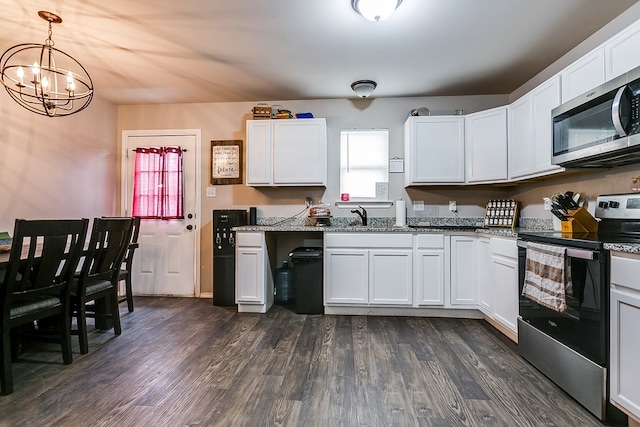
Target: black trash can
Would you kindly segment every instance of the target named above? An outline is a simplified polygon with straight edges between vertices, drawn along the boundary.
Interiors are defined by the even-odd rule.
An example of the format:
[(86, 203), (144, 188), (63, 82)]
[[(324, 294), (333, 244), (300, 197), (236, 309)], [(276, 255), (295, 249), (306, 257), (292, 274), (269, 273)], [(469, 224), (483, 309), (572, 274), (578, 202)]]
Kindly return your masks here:
[(300, 314), (321, 314), (324, 312), (323, 299), (323, 248), (319, 247), (298, 247), (292, 251), (289, 255), (292, 261), (294, 273), (295, 305), (295, 311)]

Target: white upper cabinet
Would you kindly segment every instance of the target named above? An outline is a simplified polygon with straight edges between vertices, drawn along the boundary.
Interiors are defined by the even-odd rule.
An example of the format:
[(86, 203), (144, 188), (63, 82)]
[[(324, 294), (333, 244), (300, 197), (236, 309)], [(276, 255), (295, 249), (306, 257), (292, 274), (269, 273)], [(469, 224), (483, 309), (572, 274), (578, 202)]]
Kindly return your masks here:
[(467, 160), (467, 181), (471, 183), (502, 182), (508, 178), (507, 167), (508, 163), (507, 152), (507, 107), (500, 107), (471, 114), (465, 116), (465, 140)]
[(553, 125), (552, 110), (561, 104), (561, 86), (560, 77), (556, 75), (531, 91), (531, 100), (533, 143), (533, 173), (538, 174), (546, 172), (559, 172), (565, 169), (551, 163), (553, 144)]
[(566, 68), (561, 72), (562, 90), (562, 103), (574, 98), (600, 85), (605, 82), (605, 59), (604, 50), (601, 45)]
[(510, 105), (508, 126), (509, 130), (508, 146), (509, 162), (509, 175), (510, 179), (517, 179), (531, 174), (533, 170), (533, 160), (531, 155), (533, 140), (532, 124), (531, 105), (531, 96), (527, 94)]
[(560, 172), (565, 169), (551, 164), (552, 148), (553, 141), (552, 110), (560, 104), (560, 77), (556, 75), (516, 101), (512, 103), (509, 109), (509, 179), (514, 180)]
[(404, 126), (406, 167), (405, 176), (405, 185), (465, 183), (464, 117), (458, 116), (412, 116), (407, 119)]
[(640, 55), (638, 55), (640, 48), (640, 20), (619, 33), (604, 44), (605, 68), (605, 75), (606, 81), (610, 80), (623, 74), (628, 71), (640, 66)]
[(280, 186), (321, 186), (326, 185), (327, 164), (327, 148), (326, 121), (323, 117), (319, 119), (261, 120), (247, 120), (247, 186), (263, 186), (267, 185)]

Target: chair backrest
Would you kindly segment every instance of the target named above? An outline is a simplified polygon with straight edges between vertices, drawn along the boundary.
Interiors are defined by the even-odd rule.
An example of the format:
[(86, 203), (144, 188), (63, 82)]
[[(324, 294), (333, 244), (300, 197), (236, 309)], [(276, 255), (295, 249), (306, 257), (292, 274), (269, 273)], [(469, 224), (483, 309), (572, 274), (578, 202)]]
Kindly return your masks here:
[(133, 219), (129, 217), (122, 218), (94, 218), (89, 246), (83, 261), (80, 276), (78, 293), (84, 293), (87, 282), (93, 280), (108, 280), (115, 283), (115, 279), (118, 273), (131, 239)]
[[(127, 266), (125, 268), (130, 271), (135, 251), (138, 241), (141, 219), (138, 215), (137, 217), (132, 217), (132, 230), (131, 234), (130, 245), (128, 246), (123, 259), (123, 263)], [(121, 217), (102, 217), (105, 219), (123, 218)]]
[(69, 284), (74, 275), (84, 246), (89, 220), (85, 219), (69, 220), (32, 220), (16, 219), (15, 224), (11, 252), (7, 266), (0, 296), (4, 313), (8, 313), (12, 302), (35, 298), (45, 295), (55, 295), (64, 298), (68, 298)]

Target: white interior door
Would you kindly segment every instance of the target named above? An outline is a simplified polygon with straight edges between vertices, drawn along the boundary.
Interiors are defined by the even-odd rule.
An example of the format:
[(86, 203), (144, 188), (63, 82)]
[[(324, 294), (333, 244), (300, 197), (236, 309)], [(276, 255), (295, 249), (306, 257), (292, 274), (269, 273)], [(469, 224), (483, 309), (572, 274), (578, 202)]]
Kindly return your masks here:
[(132, 287), (135, 295), (199, 296), (199, 276), (196, 264), (199, 244), (199, 218), (200, 170), (199, 166), (200, 156), (200, 130), (152, 131), (123, 131), (123, 199), (122, 204), (125, 216), (130, 214), (132, 206), (133, 182), (135, 159), (134, 148), (142, 147), (179, 146), (186, 150), (183, 154), (184, 194), (184, 220), (142, 220), (139, 235), (139, 247), (135, 253), (132, 275)]

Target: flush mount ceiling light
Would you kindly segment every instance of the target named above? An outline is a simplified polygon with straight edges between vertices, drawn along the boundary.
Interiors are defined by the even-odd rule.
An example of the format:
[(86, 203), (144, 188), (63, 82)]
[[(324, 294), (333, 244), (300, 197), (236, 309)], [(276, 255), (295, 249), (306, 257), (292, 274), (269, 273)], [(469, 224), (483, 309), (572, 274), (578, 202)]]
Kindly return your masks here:
[(357, 96), (361, 98), (365, 98), (369, 97), (377, 86), (377, 82), (370, 80), (359, 80), (352, 83), (351, 86), (352, 90), (356, 93)]
[(42, 44), (25, 43), (14, 46), (5, 51), (0, 58), (0, 78), (10, 96), (19, 104), (26, 109), (37, 114), (53, 117), (70, 115), (85, 109), (91, 101), (93, 96), (93, 84), (89, 75), (83, 66), (71, 56), (56, 48), (52, 39), (52, 24), (57, 24), (63, 22), (60, 17), (50, 12), (39, 11), (38, 15), (49, 23), (48, 39)]
[(376, 22), (381, 21), (389, 17), (402, 2), (402, 0), (352, 0), (352, 8), (355, 10), (365, 18), (371, 21), (375, 21)]

